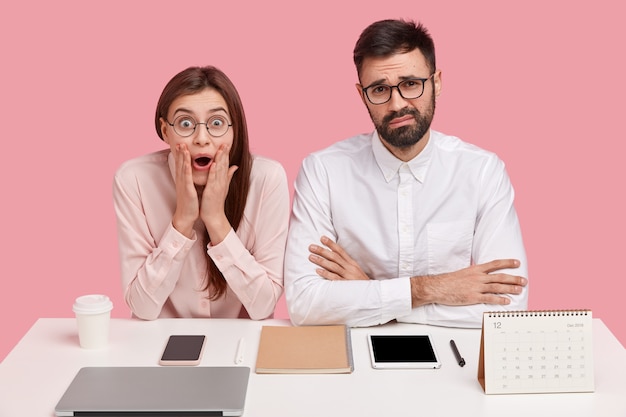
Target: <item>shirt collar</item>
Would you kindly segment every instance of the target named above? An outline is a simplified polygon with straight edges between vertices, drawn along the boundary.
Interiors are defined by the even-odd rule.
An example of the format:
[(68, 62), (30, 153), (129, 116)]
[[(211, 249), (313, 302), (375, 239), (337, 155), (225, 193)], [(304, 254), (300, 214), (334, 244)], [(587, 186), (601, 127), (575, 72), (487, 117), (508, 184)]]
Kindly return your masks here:
[(414, 158), (406, 163), (394, 156), (382, 143), (377, 131), (374, 131), (372, 138), (372, 147), (375, 159), (386, 181), (389, 182), (396, 176), (403, 165), (408, 166), (409, 170), (415, 179), (420, 182), (424, 181), (433, 150), (433, 133), (431, 129), (428, 142), (423, 150)]

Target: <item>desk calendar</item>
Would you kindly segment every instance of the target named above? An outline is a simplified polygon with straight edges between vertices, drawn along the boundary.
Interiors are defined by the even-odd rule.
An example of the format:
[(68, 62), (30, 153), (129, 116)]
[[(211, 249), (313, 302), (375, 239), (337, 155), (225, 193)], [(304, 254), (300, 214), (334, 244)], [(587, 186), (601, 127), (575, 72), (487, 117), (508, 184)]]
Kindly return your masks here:
[(554, 393), (561, 392), (594, 392), (594, 376), (592, 346), (592, 310), (553, 310), (551, 311), (528, 311), (486, 312), (483, 316), (478, 373), (478, 379), (486, 394)]

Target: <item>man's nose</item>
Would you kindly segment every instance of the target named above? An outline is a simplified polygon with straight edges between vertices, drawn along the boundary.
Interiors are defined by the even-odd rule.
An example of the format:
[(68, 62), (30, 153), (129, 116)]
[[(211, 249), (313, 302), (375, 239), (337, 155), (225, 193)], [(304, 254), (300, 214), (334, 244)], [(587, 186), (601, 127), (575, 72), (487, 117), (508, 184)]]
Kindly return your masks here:
[(390, 99), (388, 103), (389, 108), (394, 109), (400, 109), (406, 107), (406, 102), (408, 101), (404, 98), (403, 98), (401, 94), (398, 86), (392, 86), (391, 89), (391, 95)]

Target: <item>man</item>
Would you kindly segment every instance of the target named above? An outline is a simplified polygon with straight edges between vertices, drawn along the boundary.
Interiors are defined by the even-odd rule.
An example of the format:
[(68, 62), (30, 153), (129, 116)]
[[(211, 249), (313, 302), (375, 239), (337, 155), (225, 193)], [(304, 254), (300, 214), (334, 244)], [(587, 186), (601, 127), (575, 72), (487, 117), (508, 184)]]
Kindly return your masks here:
[(514, 193), (503, 164), (496, 155), (431, 129), (436, 99), (442, 88), (441, 72), (435, 65), (434, 43), (425, 28), (412, 22), (387, 20), (374, 23), (363, 31), (354, 49), (354, 59), (359, 80), (356, 87), (376, 129), (373, 133), (352, 137), (305, 158), (295, 184), (294, 201), (285, 261), (286, 300), (292, 322), (297, 325), (344, 323), (351, 326), (371, 326), (392, 320), (460, 327), (480, 327), (483, 311), (527, 309), (528, 294), (526, 257), (517, 216), (513, 204)]

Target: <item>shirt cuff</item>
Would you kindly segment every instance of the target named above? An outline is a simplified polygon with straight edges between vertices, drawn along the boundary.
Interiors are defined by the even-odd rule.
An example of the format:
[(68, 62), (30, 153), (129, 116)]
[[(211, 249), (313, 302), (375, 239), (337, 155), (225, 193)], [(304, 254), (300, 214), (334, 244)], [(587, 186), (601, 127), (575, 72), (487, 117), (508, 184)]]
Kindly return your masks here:
[(412, 305), (411, 296), (410, 277), (402, 277), (394, 279), (380, 280), (380, 287), (382, 306), (382, 313), (381, 322), (384, 323), (394, 319), (399, 316), (410, 314)]
[(170, 226), (165, 233), (159, 243), (159, 247), (169, 256), (173, 259), (177, 259), (182, 256), (186, 256), (189, 251), (197, 239), (195, 229), (192, 233), (192, 239), (188, 238), (177, 230), (176, 230), (171, 223)]
[(246, 254), (247, 250), (244, 246), (234, 230), (231, 228), (224, 240), (216, 245), (211, 244), (207, 245), (207, 252), (214, 262), (220, 271), (223, 271), (233, 264), (236, 259), (239, 259)]

